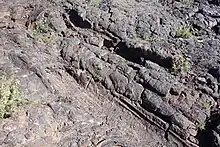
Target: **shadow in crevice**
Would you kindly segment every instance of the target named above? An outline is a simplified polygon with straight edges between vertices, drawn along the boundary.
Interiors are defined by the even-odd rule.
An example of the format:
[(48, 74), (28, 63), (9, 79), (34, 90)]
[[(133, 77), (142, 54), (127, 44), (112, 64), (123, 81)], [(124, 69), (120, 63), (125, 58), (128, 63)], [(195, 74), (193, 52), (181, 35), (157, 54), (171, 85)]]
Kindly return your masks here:
[(220, 6), (220, 1), (218, 0), (209, 0), (208, 3), (211, 4), (218, 6)]
[(212, 111), (211, 113), (211, 117), (207, 120), (205, 125), (205, 129), (198, 132), (197, 137), (197, 138), (199, 141), (199, 146), (202, 147), (219, 147), (220, 144), (219, 144), (217, 139), (220, 134), (220, 130), (218, 129), (220, 125), (220, 114), (218, 109), (216, 113), (216, 111)]
[(119, 42), (117, 46), (116, 47), (116, 53), (124, 58), (129, 61), (131, 61), (135, 63), (143, 65), (145, 64), (145, 60), (148, 60), (158, 64), (159, 65), (165, 68), (169, 68), (168, 69), (172, 68), (172, 59), (170, 58), (164, 58), (154, 52), (153, 52), (149, 50), (145, 50), (141, 48), (138, 48), (128, 47), (125, 42)]
[(212, 29), (217, 35), (220, 34), (220, 23), (218, 23), (218, 24), (212, 27)]
[(87, 28), (88, 29), (92, 27), (92, 25), (88, 21), (83, 19), (78, 13), (76, 10), (66, 10), (69, 16), (70, 21), (77, 27), (86, 29)]
[(214, 135), (213, 137), (212, 132), (211, 130), (202, 130), (204, 131), (199, 131), (199, 134), (198, 132), (197, 137), (199, 141), (199, 147), (218, 147), (213, 144), (213, 139)]
[(114, 49), (116, 42), (117, 44), (117, 40), (114, 40), (110, 39), (112, 40), (104, 39), (103, 43), (103, 47), (104, 46), (108, 48), (109, 48), (113, 47)]

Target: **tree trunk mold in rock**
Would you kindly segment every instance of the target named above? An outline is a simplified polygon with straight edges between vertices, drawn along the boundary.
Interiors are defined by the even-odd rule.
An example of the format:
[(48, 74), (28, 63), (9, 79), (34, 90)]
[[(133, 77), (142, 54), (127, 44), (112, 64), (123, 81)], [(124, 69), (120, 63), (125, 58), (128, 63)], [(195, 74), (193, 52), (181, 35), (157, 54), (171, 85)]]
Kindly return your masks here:
[[(32, 103), (12, 110), (0, 123), (0, 146), (53, 146), (57, 147), (74, 146), (131, 146), (139, 147), (143, 146), (152, 147), (166, 146), (173, 147), (220, 147), (219, 131), (220, 119), (219, 60), (219, 41), (219, 19), (220, 9), (218, 0), (175, 1), (165, 0), (158, 1), (126, 0), (31, 0), (0, 1), (0, 77), (13, 74), (19, 82), (20, 95)], [(9, 98), (4, 109), (5, 110), (11, 107), (11, 99)], [(12, 94), (13, 90), (9, 90)]]

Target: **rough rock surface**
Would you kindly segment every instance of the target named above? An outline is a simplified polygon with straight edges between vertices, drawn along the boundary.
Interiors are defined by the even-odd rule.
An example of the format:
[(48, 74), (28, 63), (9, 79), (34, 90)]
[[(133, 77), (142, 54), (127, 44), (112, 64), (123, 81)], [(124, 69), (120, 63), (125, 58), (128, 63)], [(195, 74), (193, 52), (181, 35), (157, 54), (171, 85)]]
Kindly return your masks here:
[(113, 146), (175, 147), (196, 146), (205, 147), (209, 146), (216, 147), (220, 146), (220, 92), (219, 88), (220, 80), (219, 52), (220, 38), (220, 0), (214, 0), (114, 0), (14, 0), (8, 1), (0, 0), (0, 76), (7, 75), (14, 75), (20, 82), (20, 86), (23, 97), (33, 102), (22, 107), (11, 116), (0, 121), (0, 147), (21, 147), (38, 146), (53, 147), (98, 146), (102, 147)]

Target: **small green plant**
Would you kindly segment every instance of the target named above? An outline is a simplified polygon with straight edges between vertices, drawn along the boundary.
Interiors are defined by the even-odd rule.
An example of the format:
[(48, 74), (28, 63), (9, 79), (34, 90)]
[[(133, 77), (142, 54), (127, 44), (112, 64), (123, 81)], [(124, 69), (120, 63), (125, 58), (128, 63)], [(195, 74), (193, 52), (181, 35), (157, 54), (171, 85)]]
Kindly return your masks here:
[(34, 29), (31, 34), (32, 37), (40, 42), (47, 44), (54, 44), (56, 39), (56, 35), (48, 26), (45, 22), (41, 21), (42, 22), (36, 22), (35, 25)]
[(192, 0), (182, 0), (182, 3), (189, 6), (193, 4), (195, 2)]
[(205, 126), (205, 122), (199, 122), (197, 125), (198, 130), (200, 131), (204, 131), (206, 129)]
[(188, 39), (194, 36), (194, 30), (190, 27), (184, 27), (177, 29), (175, 35), (175, 37)]
[(204, 108), (208, 110), (210, 110), (211, 109), (213, 105), (210, 103), (207, 102), (203, 103)]
[(156, 37), (152, 36), (151, 36), (145, 40), (147, 40), (147, 41), (151, 43), (152, 42), (156, 41), (157, 40)]
[(175, 61), (173, 64), (172, 68), (172, 72), (177, 73), (187, 73), (189, 71), (190, 67), (190, 63), (187, 59), (183, 59), (181, 60)]
[(0, 119), (6, 118), (12, 115), (12, 114), (15, 110), (17, 108), (22, 105), (29, 103), (29, 101), (23, 98), (21, 94), (20, 87), (19, 89), (18, 81), (13, 78), (15, 77), (11, 76), (8, 80), (5, 75), (3, 75), (0, 82)]
[(96, 6), (99, 6), (102, 2), (104, 0), (95, 0), (95, 2), (94, 2)]
[(35, 29), (33, 30), (33, 34), (34, 36), (38, 36), (45, 31), (45, 29), (43, 25), (39, 23), (36, 23)]

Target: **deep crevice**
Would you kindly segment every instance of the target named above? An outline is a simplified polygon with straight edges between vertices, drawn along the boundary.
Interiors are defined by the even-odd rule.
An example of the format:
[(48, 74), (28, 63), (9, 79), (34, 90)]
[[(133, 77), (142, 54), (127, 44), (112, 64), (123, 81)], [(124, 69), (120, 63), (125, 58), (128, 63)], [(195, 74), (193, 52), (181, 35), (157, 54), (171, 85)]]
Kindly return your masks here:
[(208, 3), (211, 4), (218, 6), (220, 6), (220, 1), (218, 0), (209, 0)]
[(215, 78), (218, 80), (219, 80), (220, 76), (220, 68), (218, 67), (212, 67), (214, 68), (210, 68), (208, 72), (210, 74)]
[(209, 130), (202, 130), (204, 131), (199, 131), (199, 134), (198, 132), (197, 137), (199, 141), (199, 146), (202, 147), (216, 147), (218, 146), (213, 146), (212, 143), (212, 138), (211, 131)]
[(118, 41), (116, 39), (116, 41), (104, 39), (103, 44), (105, 47), (109, 48), (114, 47), (116, 42)]
[(203, 130), (199, 130), (198, 135), (197, 133), (197, 137), (199, 141), (199, 146), (202, 147), (209, 147), (207, 146), (214, 147), (218, 147), (215, 143), (217, 138), (214, 133), (218, 133), (216, 134), (220, 135), (220, 130), (218, 129), (220, 122), (220, 111), (218, 110), (215, 110), (211, 111), (211, 117), (208, 119), (207, 120), (205, 125), (205, 129)]
[(116, 47), (116, 53), (118, 54), (127, 60), (131, 61), (138, 64), (144, 65), (146, 59), (147, 60), (148, 60), (158, 64), (159, 65), (165, 68), (171, 69), (172, 67), (172, 59), (170, 58), (164, 58), (154, 52), (147, 50), (145, 50), (141, 48), (128, 47), (125, 42), (119, 42), (117, 46)]
[(220, 33), (220, 23), (218, 23), (218, 24), (212, 27), (212, 29), (218, 36)]
[(67, 9), (66, 11), (69, 16), (70, 21), (77, 27), (86, 29), (90, 29), (92, 27), (91, 23), (86, 20), (85, 20), (80, 16), (76, 10), (69, 10)]

